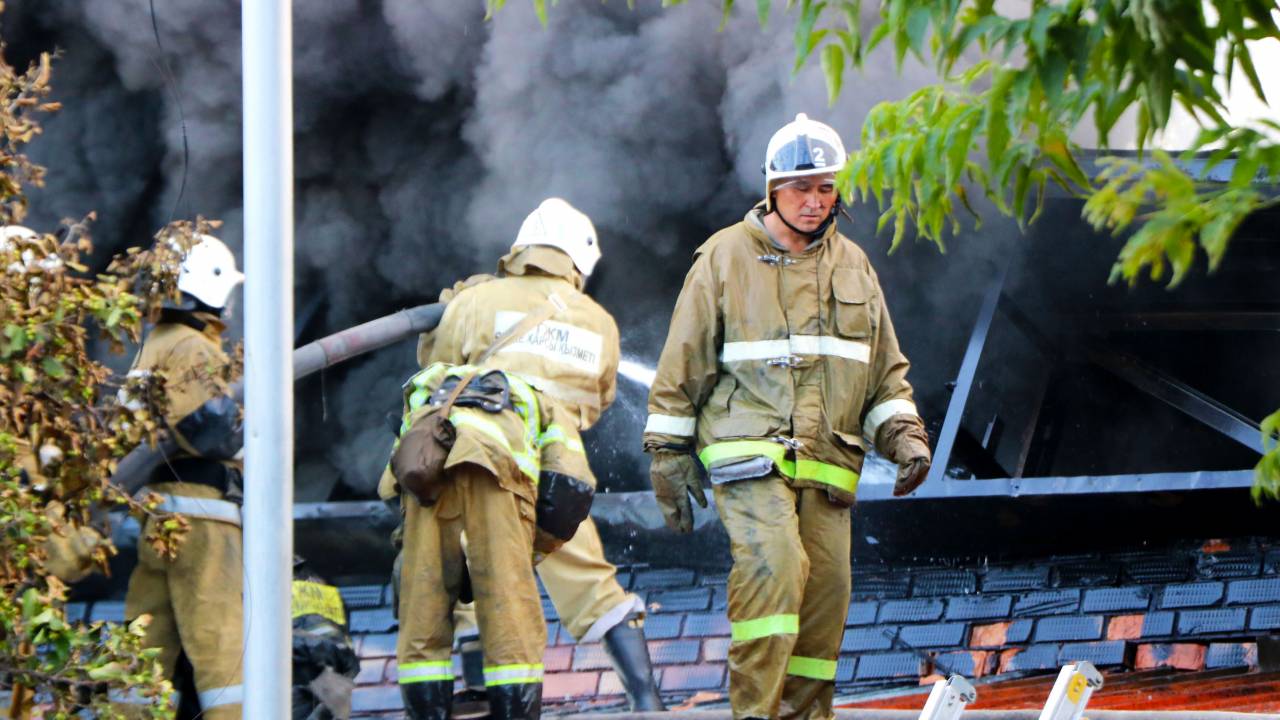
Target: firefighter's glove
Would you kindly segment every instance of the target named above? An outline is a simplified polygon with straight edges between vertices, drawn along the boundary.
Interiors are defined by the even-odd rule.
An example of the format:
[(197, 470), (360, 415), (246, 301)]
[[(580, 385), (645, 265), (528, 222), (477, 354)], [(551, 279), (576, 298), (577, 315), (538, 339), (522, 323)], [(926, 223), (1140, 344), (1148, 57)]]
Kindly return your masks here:
[(925, 480), (929, 472), (931, 465), (930, 457), (920, 455), (900, 465), (893, 493), (894, 497), (901, 497), (909, 494), (919, 487)]
[(243, 429), (240, 417), (240, 408), (230, 396), (218, 395), (209, 400), (178, 422), (174, 428), (179, 435), (190, 447), (186, 448), (200, 457), (212, 460), (231, 460), (243, 446)]
[(650, 472), (655, 498), (669, 527), (679, 533), (690, 533), (693, 528), (693, 513), (690, 495), (694, 498), (701, 507), (706, 508), (707, 504), (695, 458), (687, 452), (660, 450), (652, 452)]

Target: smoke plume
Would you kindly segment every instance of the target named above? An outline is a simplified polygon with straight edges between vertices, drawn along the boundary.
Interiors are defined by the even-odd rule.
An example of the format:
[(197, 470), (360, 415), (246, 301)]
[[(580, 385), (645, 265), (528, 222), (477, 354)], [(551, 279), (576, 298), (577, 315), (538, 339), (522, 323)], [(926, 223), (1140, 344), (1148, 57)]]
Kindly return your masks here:
[[(593, 217), (606, 255), (590, 288), (620, 322), (624, 354), (642, 366), (655, 364), (690, 253), (712, 232), (739, 219), (762, 192), (761, 160), (769, 134), (800, 111), (831, 123), (853, 147), (861, 120), (874, 104), (934, 78), (916, 67), (898, 77), (887, 54), (848, 77), (842, 99), (830, 109), (816, 62), (792, 76), (792, 20), (780, 0), (766, 29), (743, 7), (719, 33), (719, 2), (698, 1), (663, 10), (655, 0), (626, 3), (564, 2), (550, 11), (548, 27), (540, 27), (528, 2), (514, 2), (486, 23), (481, 1), (423, 3), (416, 0), (337, 0), (295, 4), (296, 302), (301, 342), (436, 296), (439, 289), (471, 273), (491, 271), (527, 212), (550, 194), (564, 197)], [(239, 5), (191, 0), (156, 2), (157, 47), (147, 0), (16, 0), (2, 18), (11, 61), (56, 46), (64, 51), (54, 81), (65, 107), (32, 150), (50, 169), (48, 187), (33, 198), (33, 225), (98, 209), (97, 240), (108, 251), (143, 242), (174, 213), (223, 219), (222, 237), (239, 253), (242, 235)], [(298, 498), (367, 496), (392, 443), (384, 417), (399, 410), (399, 384), (414, 370), (412, 343), (404, 343), (298, 386)], [(945, 263), (931, 249), (917, 248), (886, 259), (887, 240), (874, 237), (874, 211), (854, 207), (855, 224), (844, 229), (870, 253), (887, 291), (924, 411), (939, 417), (946, 406), (942, 383), (953, 372), (967, 328), (947, 319), (970, 316), (994, 242), (960, 242)], [(588, 437), (607, 491), (644, 487), (639, 445), (646, 389), (631, 379), (621, 379), (618, 404)]]

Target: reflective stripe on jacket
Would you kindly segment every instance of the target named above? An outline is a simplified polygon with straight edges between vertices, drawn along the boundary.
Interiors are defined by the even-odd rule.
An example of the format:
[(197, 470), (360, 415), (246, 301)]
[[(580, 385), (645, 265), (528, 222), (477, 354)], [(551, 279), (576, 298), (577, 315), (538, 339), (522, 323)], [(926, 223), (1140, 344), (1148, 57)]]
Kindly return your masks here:
[[(484, 467), (497, 478), (500, 485), (532, 501), (536, 501), (536, 488), (543, 472), (554, 472), (580, 480), (594, 488), (596, 481), (589, 468), (582, 443), (572, 415), (538, 391), (517, 374), (503, 371), (511, 390), (512, 407), (496, 413), (470, 407), (454, 407), (448, 416), (456, 431), (456, 438), (445, 467), (468, 463)], [(434, 409), (428, 403), (433, 392), (449, 377), (461, 378), (482, 369), (476, 366), (434, 363), (414, 375), (405, 385), (405, 411), (400, 431), (402, 435), (421, 417)]]
[(802, 253), (787, 253), (774, 244), (763, 224), (760, 204), (739, 223), (720, 231), (699, 248), (678, 299), (649, 398), (649, 417), (645, 430), (646, 447), (694, 443), (708, 469), (764, 456), (799, 485), (827, 488), (835, 496), (852, 502), (867, 446), (874, 442), (880, 425), (892, 418), (919, 424), (906, 376), (909, 363), (900, 351), (878, 280), (863, 250), (833, 228)]

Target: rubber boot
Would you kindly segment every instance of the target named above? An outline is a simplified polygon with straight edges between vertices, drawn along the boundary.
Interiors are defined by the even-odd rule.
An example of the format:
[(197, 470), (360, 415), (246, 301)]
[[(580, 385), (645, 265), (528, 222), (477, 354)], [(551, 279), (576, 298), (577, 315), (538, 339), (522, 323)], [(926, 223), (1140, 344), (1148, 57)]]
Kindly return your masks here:
[(458, 644), (461, 657), (465, 688), (454, 696), (454, 719), (459, 720), (470, 720), (487, 717), (490, 713), (485, 686), (483, 670), (483, 652), (479, 636), (474, 635), (458, 639)]
[(453, 681), (443, 680), (400, 684), (401, 692), (408, 720), (451, 720)]
[(487, 687), (491, 720), (539, 720), (541, 708), (542, 683), (517, 683), (513, 684), (491, 686)]
[(648, 650), (642, 628), (642, 618), (633, 613), (606, 632), (603, 639), (605, 648), (622, 684), (632, 711), (654, 711), (661, 712), (666, 710), (655, 684)]

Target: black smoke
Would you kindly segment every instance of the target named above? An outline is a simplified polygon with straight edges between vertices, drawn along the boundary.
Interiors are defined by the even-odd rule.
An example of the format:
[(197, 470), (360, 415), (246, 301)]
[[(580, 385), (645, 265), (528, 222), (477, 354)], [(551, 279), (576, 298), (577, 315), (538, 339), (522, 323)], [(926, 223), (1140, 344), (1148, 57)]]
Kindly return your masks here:
[[(915, 66), (898, 77), (886, 52), (847, 79), (842, 99), (831, 109), (816, 62), (792, 75), (792, 19), (779, 1), (767, 29), (744, 7), (719, 32), (720, 3), (703, 0), (664, 10), (658, 1), (560, 3), (542, 29), (527, 2), (516, 1), (487, 23), (479, 0), (431, 3), (408, 0), (338, 0), (295, 3), (296, 305), (301, 342), (424, 301), (459, 277), (491, 270), (526, 214), (548, 195), (561, 195), (591, 215), (601, 234), (605, 257), (590, 288), (620, 321), (624, 355), (642, 365), (654, 364), (690, 254), (713, 230), (736, 221), (762, 193), (761, 159), (769, 134), (800, 111), (832, 123), (853, 147), (861, 120), (871, 107), (933, 77)], [(171, 214), (222, 218), (222, 237), (239, 251), (242, 233), (239, 4), (172, 0), (154, 4), (163, 51), (154, 38), (148, 0), (16, 0), (2, 18), (11, 61), (56, 46), (63, 51), (54, 80), (66, 109), (50, 121), (32, 153), (50, 167), (48, 187), (33, 197), (33, 225), (98, 210), (97, 241), (106, 251), (144, 242)], [(940, 419), (975, 303), (1008, 228), (961, 237), (945, 259), (929, 247), (913, 247), (886, 258), (887, 238), (874, 236), (874, 208), (853, 208), (856, 223), (844, 229), (870, 253), (887, 291), (924, 412)], [(413, 343), (405, 343), (298, 385), (297, 496), (306, 500), (369, 494), (391, 441), (384, 417), (399, 408), (399, 384), (414, 370)], [(638, 437), (644, 414), (644, 387), (622, 378), (618, 404), (589, 437), (606, 490), (644, 487)]]

